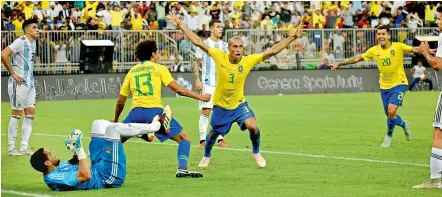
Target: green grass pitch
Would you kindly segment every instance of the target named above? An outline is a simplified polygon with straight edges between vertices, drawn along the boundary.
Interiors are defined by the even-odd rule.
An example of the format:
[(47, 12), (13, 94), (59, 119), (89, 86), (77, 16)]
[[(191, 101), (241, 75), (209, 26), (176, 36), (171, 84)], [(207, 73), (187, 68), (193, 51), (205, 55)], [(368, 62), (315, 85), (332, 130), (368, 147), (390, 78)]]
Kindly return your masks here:
[[(7, 130), (10, 113), (10, 103), (2, 103), (2, 151), (1, 184), (2, 190), (57, 196), (172, 196), (284, 196), (411, 196), (440, 196), (440, 190), (412, 190), (412, 186), (420, 183), (429, 177), (429, 159), (432, 136), (432, 119), (439, 92), (412, 92), (406, 94), (403, 107), (399, 109), (399, 114), (410, 123), (413, 139), (409, 142), (405, 140), (403, 131), (400, 127), (396, 127), (391, 148), (380, 148), (386, 129), (386, 121), (379, 93), (328, 94), (280, 96), (247, 96), (249, 104), (256, 114), (261, 132), (261, 145), (262, 155), (267, 159), (267, 169), (258, 169), (251, 155), (251, 145), (247, 131), (242, 133), (235, 124), (225, 139), (232, 145), (232, 149), (214, 149), (212, 162), (208, 169), (200, 169), (196, 167), (204, 152), (197, 147), (199, 140), (198, 127), (199, 113), (197, 101), (186, 98), (166, 98), (162, 102), (173, 107), (175, 117), (192, 137), (192, 147), (189, 161), (192, 170), (202, 171), (206, 177), (199, 179), (175, 179), (177, 161), (176, 154), (177, 148), (172, 140), (162, 144), (155, 143), (149, 144), (133, 138), (123, 146), (128, 160), (126, 181), (122, 188), (90, 191), (64, 192), (53, 192), (45, 185), (41, 174), (33, 170), (29, 163), (29, 156), (11, 157), (7, 156)], [(72, 156), (64, 147), (64, 137), (74, 128), (80, 128), (89, 138), (91, 124), (94, 119), (113, 119), (115, 100), (56, 101), (38, 102), (33, 133), (30, 144), (34, 149), (44, 147), (52, 151), (64, 161)], [(120, 121), (128, 114), (129, 100)], [(14, 194), (2, 193), (2, 196), (14, 196)], [(85, 139), (83, 143), (88, 143), (90, 139)], [(20, 143), (18, 138), (16, 145)]]

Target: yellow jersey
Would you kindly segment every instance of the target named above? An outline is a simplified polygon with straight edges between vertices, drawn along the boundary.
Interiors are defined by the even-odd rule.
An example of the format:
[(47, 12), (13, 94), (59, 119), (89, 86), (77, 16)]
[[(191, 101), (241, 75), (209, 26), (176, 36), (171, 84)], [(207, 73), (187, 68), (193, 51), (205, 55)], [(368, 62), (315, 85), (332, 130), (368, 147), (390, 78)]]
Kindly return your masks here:
[(216, 87), (215, 92), (213, 96), (213, 105), (229, 110), (232, 110), (238, 107), (241, 103), (245, 102), (244, 93), (244, 86), (248, 75), (252, 68), (259, 63), (262, 62), (263, 54), (254, 54), (247, 56), (243, 56), (238, 64), (232, 64), (229, 60), (228, 53), (225, 53), (220, 50), (216, 48), (210, 48), (207, 53), (212, 57), (215, 62), (216, 66)]
[(131, 93), (132, 95), (132, 100), (131, 109), (136, 107), (143, 108), (163, 108), (161, 96), (162, 92), (162, 82), (166, 87), (174, 80), (169, 71), (168, 68), (162, 65), (148, 61), (144, 61), (131, 68), (125, 78), (120, 91), (120, 95), (127, 96)]
[(408, 81), (404, 69), (404, 57), (405, 53), (411, 53), (412, 47), (402, 43), (392, 42), (389, 48), (384, 49), (379, 45), (373, 47), (369, 49), (360, 56), (366, 61), (374, 60), (376, 63), (380, 73), (380, 89), (389, 89), (394, 87), (398, 85), (408, 85)]

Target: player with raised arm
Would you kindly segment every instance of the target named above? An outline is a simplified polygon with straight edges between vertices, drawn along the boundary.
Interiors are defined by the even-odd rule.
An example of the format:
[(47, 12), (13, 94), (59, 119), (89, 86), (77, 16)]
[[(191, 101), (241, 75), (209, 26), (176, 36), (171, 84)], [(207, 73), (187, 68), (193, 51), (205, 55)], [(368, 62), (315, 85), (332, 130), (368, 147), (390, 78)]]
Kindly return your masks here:
[[(433, 135), (433, 140), (431, 153), (430, 158), (430, 178), (422, 183), (413, 187), (418, 189), (422, 188), (442, 188), (441, 176), (442, 172), (442, 108), (442, 91), (439, 96), (437, 104), (433, 121), (433, 128), (434, 126)], [(427, 60), (431, 67), (437, 71), (442, 70), (442, 33), (439, 34), (438, 46), (435, 57), (431, 54), (433, 51), (429, 49), (429, 46), (427, 42), (423, 42), (420, 47), (421, 52)], [(438, 27), (442, 32), (442, 6), (437, 8), (437, 23)]]
[[(161, 96), (162, 88), (161, 83), (180, 95), (189, 97), (206, 102), (212, 97), (208, 94), (201, 95), (191, 91), (186, 88), (179, 85), (173, 78), (167, 67), (157, 63), (159, 59), (160, 55), (155, 41), (148, 40), (139, 43), (136, 48), (135, 55), (140, 63), (131, 68), (125, 78), (120, 91), (120, 95), (116, 105), (114, 122), (118, 122), (120, 115), (124, 108), (128, 96), (132, 93), (132, 100), (131, 111), (122, 123), (143, 123), (150, 122), (154, 116), (163, 114), (163, 109)], [(155, 136), (162, 142), (168, 139), (172, 139), (178, 143), (178, 169), (176, 173), (176, 177), (203, 177), (201, 173), (187, 170), (187, 164), (191, 147), (190, 138), (177, 121), (174, 118), (163, 121), (170, 122), (170, 130), (166, 133), (156, 132)], [(168, 110), (169, 106), (165, 106), (164, 110)], [(145, 137), (142, 139), (147, 139), (146, 134), (144, 134)]]
[[(89, 145), (89, 149), (91, 165), (87, 158), (82, 141), (83, 132), (75, 128), (68, 136), (65, 141), (65, 145), (67, 149), (73, 152), (74, 156), (71, 160), (62, 163), (53, 153), (41, 148), (32, 155), (30, 161), (32, 167), (43, 174), (44, 181), (50, 189), (57, 191), (84, 190), (111, 188), (117, 188), (121, 187), (125, 180), (126, 174), (126, 158), (120, 138), (124, 136), (133, 136), (155, 132), (166, 132), (169, 128), (169, 124), (159, 120), (158, 116), (155, 116), (150, 124), (146, 124), (132, 123), (128, 124), (120, 123), (113, 123), (106, 120), (95, 120), (92, 125), (91, 132), (91, 141)], [(166, 111), (162, 116), (161, 120), (166, 120), (171, 118), (171, 111)]]
[[(12, 115), (9, 122), (8, 129), (8, 155), (14, 156), (21, 155), (29, 155), (33, 153), (33, 151), (29, 149), (29, 141), (31, 136), (35, 112), (36, 93), (33, 73), (36, 50), (36, 44), (35, 40), (39, 35), (38, 21), (32, 19), (30, 20), (25, 20), (22, 25), (24, 35), (18, 38), (1, 52), (1, 60), (4, 65), (10, 74), (8, 82), (8, 92), (10, 99), (12, 111)], [(18, 130), (18, 124), (24, 110), (25, 116), (22, 126), (22, 138), (19, 152), (14, 148)], [(14, 65), (11, 65), (10, 59), (11, 55)]]
[[(213, 95), (214, 94), (217, 82), (216, 79), (216, 69), (215, 62), (210, 55), (199, 48), (197, 48), (195, 57), (196, 56), (197, 60), (194, 67), (194, 72), (196, 88), (199, 91)], [(221, 40), (223, 29), (223, 24), (218, 20), (213, 20), (209, 22), (210, 33), (211, 31), (210, 37), (204, 40), (204, 43), (210, 47), (220, 49), (222, 52), (227, 53), (227, 43)], [(213, 108), (213, 103), (212, 105), (213, 96), (209, 102), (199, 102), (199, 107), (201, 111), (199, 122), (200, 147), (204, 147), (205, 143), (206, 136), (206, 132), (208, 128), (210, 115)], [(218, 135), (218, 142), (219, 146), (224, 147), (230, 147), (224, 140), (222, 135)], [(199, 72), (199, 68), (201, 64), (202, 75), (200, 81)]]
[(402, 106), (404, 96), (407, 89), (408, 82), (404, 67), (404, 55), (407, 53), (419, 53), (419, 47), (412, 47), (402, 43), (390, 42), (390, 35), (389, 28), (384, 25), (380, 25), (377, 29), (376, 38), (379, 44), (373, 47), (372, 47), (362, 54), (338, 63), (332, 64), (332, 70), (336, 70), (341, 66), (350, 64), (354, 64), (363, 60), (367, 61), (374, 60), (376, 63), (380, 73), (380, 82), (381, 96), (385, 113), (387, 116), (387, 133), (381, 146), (384, 147), (390, 147), (395, 126), (396, 125), (401, 126), (404, 130), (406, 140), (411, 140), (411, 132), (408, 123), (403, 121), (401, 117), (397, 113), (398, 107)]
[(247, 76), (253, 67), (261, 62), (282, 51), (291, 43), (301, 36), (303, 32), (300, 25), (297, 29), (294, 34), (262, 53), (243, 56), (243, 43), (240, 37), (234, 37), (229, 40), (228, 45), (229, 55), (216, 48), (211, 48), (206, 44), (194, 33), (181, 23), (180, 19), (172, 10), (166, 18), (171, 23), (178, 27), (188, 38), (192, 43), (210, 55), (214, 60), (216, 64), (216, 74), (217, 84), (214, 95), (213, 102), (213, 113), (211, 119), (211, 129), (209, 133), (206, 137), (205, 151), (204, 156), (198, 165), (201, 167), (207, 167), (210, 162), (212, 149), (216, 140), (219, 135), (226, 135), (230, 130), (233, 123), (236, 121), (242, 130), (249, 130), (250, 137), (252, 144), (252, 151), (254, 159), (259, 167), (266, 167), (266, 161), (259, 152), (260, 142), (260, 137), (261, 133), (259, 129), (253, 112), (244, 97), (244, 86)]

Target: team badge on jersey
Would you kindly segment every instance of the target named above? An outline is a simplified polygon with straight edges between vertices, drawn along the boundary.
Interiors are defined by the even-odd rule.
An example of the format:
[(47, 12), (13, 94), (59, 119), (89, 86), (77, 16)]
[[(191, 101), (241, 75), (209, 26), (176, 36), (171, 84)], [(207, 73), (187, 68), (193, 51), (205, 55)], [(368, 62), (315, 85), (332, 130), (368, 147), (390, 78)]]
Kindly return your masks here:
[(238, 69), (239, 73), (242, 73), (243, 71), (243, 66), (241, 65), (239, 65)]
[(396, 51), (392, 50), (390, 52), (392, 56), (395, 56), (395, 52)]

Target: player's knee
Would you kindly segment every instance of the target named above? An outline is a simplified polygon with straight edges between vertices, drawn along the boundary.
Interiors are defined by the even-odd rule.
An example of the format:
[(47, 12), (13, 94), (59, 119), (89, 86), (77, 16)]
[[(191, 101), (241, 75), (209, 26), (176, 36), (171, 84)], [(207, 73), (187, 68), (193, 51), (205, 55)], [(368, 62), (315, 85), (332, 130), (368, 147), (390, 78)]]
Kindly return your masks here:
[(121, 137), (115, 125), (110, 125), (106, 127), (105, 132), (105, 138), (115, 141), (120, 141), (121, 139)]
[(258, 131), (258, 127), (257, 124), (250, 124), (252, 125), (248, 125), (246, 126), (249, 131), (255, 133)]
[(12, 110), (12, 116), (20, 116), (21, 118), (22, 114), (22, 110)]
[(25, 115), (35, 115), (35, 108), (26, 108), (24, 109)]
[(105, 135), (106, 127), (103, 122), (103, 120), (96, 120), (92, 123), (91, 132), (92, 137), (103, 137)]

